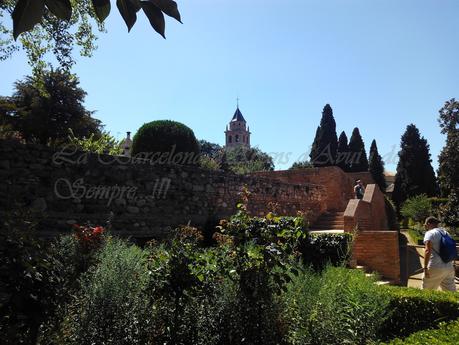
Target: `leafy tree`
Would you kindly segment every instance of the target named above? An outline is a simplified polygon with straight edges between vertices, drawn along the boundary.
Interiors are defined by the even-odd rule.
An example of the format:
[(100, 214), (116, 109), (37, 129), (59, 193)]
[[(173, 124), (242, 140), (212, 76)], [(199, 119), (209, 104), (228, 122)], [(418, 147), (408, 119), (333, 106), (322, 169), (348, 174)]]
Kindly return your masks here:
[[(97, 38), (94, 32), (96, 25), (100, 32), (105, 31), (103, 23), (110, 12), (111, 6), (110, 0), (85, 0), (81, 1), (69, 0), (3, 0), (0, 4), (0, 59), (5, 59), (11, 56), (13, 52), (18, 50), (19, 46), (13, 41), (20, 35), (20, 43), (26, 51), (31, 65), (38, 71), (44, 68), (45, 64), (43, 59), (46, 53), (53, 53), (62, 68), (69, 69), (75, 62), (71, 54), (75, 45), (81, 48), (80, 55), (89, 57), (96, 48), (95, 42)], [(175, 1), (171, 0), (150, 0), (146, 1), (134, 0), (116, 0), (117, 7), (125, 22), (129, 31), (136, 22), (138, 12), (142, 9), (156, 32), (165, 37), (165, 25), (164, 14), (172, 17), (181, 22), (180, 14)], [(13, 28), (2, 20), (5, 16), (11, 16), (13, 20)]]
[(414, 124), (409, 124), (401, 139), (401, 149), (399, 153), (399, 161), (397, 166), (397, 170), (393, 195), (393, 199), (398, 208), (407, 199), (414, 196), (424, 194), (428, 196), (435, 196), (437, 193), (437, 187), (435, 175), (431, 162), (430, 148), (425, 138), (420, 136), (420, 132)]
[(376, 183), (380, 188), (382, 192), (385, 192), (387, 186), (386, 183), (384, 173), (384, 163), (378, 151), (377, 145), (374, 139), (371, 144), (370, 153), (369, 166), (369, 170), (373, 178)]
[(206, 155), (212, 158), (215, 158), (219, 156), (222, 150), (222, 147), (218, 144), (209, 142), (205, 140), (200, 140), (199, 142), (201, 153), (201, 155)]
[(458, 227), (459, 225), (459, 102), (453, 98), (445, 103), (444, 107), (440, 111), (439, 120), (441, 132), (447, 136), (446, 143), (439, 156), (439, 167), (438, 174), (441, 191), (444, 196), (448, 196), (448, 202), (442, 208), (441, 214), (444, 222), (448, 225)]
[(440, 111), (439, 121), (442, 133), (447, 135), (446, 144), (439, 156), (439, 169), (438, 174), (441, 190), (443, 195), (446, 196), (454, 189), (459, 189), (459, 102), (452, 98), (450, 101), (446, 102), (444, 107)]
[(343, 130), (340, 135), (338, 140), (337, 153), (337, 166), (338, 166), (344, 171), (349, 171), (349, 165), (350, 153), (348, 143), (348, 139), (346, 134)]
[(121, 155), (123, 151), (122, 146), (122, 142), (116, 139), (107, 132), (103, 132), (97, 139), (93, 132), (89, 137), (79, 138), (75, 136), (72, 129), (69, 129), (69, 143), (78, 149), (84, 151), (96, 153), (100, 154)]
[(352, 172), (357, 172), (368, 171), (369, 167), (364, 143), (359, 130), (356, 126), (353, 131), (349, 143), (349, 150), (351, 155), (350, 159), (350, 163), (349, 170)]
[(337, 152), (338, 141), (336, 131), (336, 123), (333, 115), (333, 111), (330, 105), (326, 104), (323, 110), (320, 125), (317, 130), (310, 154), (312, 164), (316, 167), (332, 166), (335, 165)]
[(79, 87), (79, 81), (76, 76), (61, 70), (51, 70), (42, 75), (38, 82), (36, 77), (28, 76), (24, 80), (15, 82), (15, 91), (11, 98), (3, 98), (5, 102), (0, 113), (5, 116), (5, 121), (12, 125), (13, 129), (19, 132), (25, 141), (37, 142), (43, 144), (58, 144), (67, 141), (69, 127), (73, 130), (74, 135), (79, 138), (94, 135), (97, 139), (101, 134), (101, 125), (100, 121), (92, 117), (92, 112), (87, 110), (83, 105), (86, 94), (84, 90)]
[(288, 169), (291, 170), (300, 169), (304, 169), (313, 168), (313, 166), (311, 162), (304, 160), (306, 161), (300, 161), (294, 162), (290, 168)]
[(274, 165), (272, 157), (257, 148), (249, 148), (241, 146), (226, 150), (226, 157), (227, 163), (231, 171), (240, 174), (244, 174), (257, 171), (270, 171), (274, 170)]

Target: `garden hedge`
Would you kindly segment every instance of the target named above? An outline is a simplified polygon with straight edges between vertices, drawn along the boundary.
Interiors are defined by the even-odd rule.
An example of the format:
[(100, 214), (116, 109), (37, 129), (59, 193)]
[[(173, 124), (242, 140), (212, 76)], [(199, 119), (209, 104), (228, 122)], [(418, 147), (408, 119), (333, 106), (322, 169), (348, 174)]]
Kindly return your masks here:
[(435, 327), (441, 322), (453, 321), (459, 318), (459, 294), (451, 292), (436, 291), (428, 290), (421, 290), (413, 288), (391, 287), (381, 287), (381, 293), (390, 295), (389, 315), (380, 332), (380, 339), (387, 341), (396, 338), (406, 337), (413, 333), (430, 328)]
[(395, 339), (387, 344), (394, 345), (419, 345), (423, 344), (430, 345), (446, 345), (459, 344), (459, 320), (449, 323), (441, 323), (439, 329), (426, 330), (415, 333), (405, 339)]
[(350, 257), (350, 246), (352, 245), (353, 237), (352, 233), (343, 233), (341, 234), (311, 234), (306, 240), (302, 242), (299, 249), (302, 255), (302, 257), (306, 265), (311, 265), (314, 269), (319, 270), (323, 269), (328, 264), (335, 266), (340, 266), (345, 265)]

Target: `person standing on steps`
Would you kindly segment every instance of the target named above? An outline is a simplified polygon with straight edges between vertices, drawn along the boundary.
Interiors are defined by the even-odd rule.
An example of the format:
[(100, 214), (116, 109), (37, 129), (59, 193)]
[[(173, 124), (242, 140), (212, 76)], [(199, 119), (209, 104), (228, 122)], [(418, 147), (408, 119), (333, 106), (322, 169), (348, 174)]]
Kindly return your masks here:
[(424, 238), (425, 249), (424, 262), (424, 272), (422, 286), (423, 289), (429, 289), (436, 290), (440, 287), (445, 291), (456, 291), (455, 280), (455, 271), (453, 261), (445, 262), (442, 259), (440, 255), (440, 249), (442, 237), (448, 234), (447, 231), (439, 226), (439, 220), (434, 217), (428, 217), (426, 220), (424, 225), (427, 231)]
[(360, 180), (356, 180), (356, 183), (354, 187), (354, 194), (356, 199), (363, 199), (364, 193), (365, 193), (365, 189), (361, 180), (359, 179)]

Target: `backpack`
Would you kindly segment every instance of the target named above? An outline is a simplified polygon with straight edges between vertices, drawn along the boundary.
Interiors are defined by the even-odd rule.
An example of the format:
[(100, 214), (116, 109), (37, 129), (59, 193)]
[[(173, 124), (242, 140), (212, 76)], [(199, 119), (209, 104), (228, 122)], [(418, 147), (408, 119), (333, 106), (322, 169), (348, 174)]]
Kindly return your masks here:
[(438, 230), (440, 233), (442, 237), (440, 243), (440, 249), (439, 253), (438, 253), (441, 258), (443, 262), (447, 263), (452, 261), (456, 259), (457, 255), (456, 244), (455, 240), (451, 238), (449, 234), (445, 232)]

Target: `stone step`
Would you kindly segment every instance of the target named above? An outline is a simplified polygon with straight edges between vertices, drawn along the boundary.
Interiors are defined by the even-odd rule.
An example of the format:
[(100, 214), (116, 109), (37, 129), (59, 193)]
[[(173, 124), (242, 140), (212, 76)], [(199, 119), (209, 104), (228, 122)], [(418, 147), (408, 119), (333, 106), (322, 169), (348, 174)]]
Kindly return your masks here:
[(343, 230), (344, 232), (344, 227), (334, 226), (313, 226), (312, 228), (319, 230)]
[(315, 223), (319, 224), (324, 223), (337, 223), (344, 224), (344, 220), (320, 220), (320, 219)]

